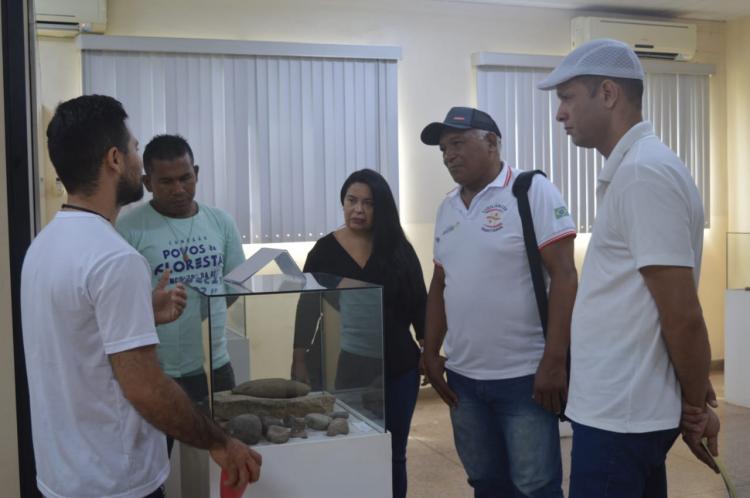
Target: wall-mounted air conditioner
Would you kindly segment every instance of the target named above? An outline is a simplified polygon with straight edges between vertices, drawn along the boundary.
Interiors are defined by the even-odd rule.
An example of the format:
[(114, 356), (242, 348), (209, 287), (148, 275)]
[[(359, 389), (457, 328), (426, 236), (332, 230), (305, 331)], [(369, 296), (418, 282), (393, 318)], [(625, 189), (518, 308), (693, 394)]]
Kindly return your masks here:
[(694, 24), (628, 19), (589, 17), (577, 17), (572, 20), (571, 30), (573, 48), (590, 40), (601, 38), (613, 38), (629, 44), (639, 56), (643, 57), (685, 61), (690, 60), (694, 56), (697, 40), (696, 28)]
[(72, 37), (81, 32), (92, 33), (102, 33), (106, 30), (107, 0), (35, 0), (35, 13), (37, 33), (42, 36)]

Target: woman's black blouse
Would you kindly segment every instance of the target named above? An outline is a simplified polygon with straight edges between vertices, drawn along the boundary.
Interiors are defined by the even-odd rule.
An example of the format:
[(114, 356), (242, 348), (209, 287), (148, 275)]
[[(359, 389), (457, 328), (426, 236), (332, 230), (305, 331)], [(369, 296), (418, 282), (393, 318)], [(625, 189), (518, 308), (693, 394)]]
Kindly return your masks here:
[[(408, 247), (408, 266), (404, 269), (406, 278), (412, 284), (407, 287), (415, 290), (393, 288), (395, 279), (388, 279), (388, 283), (381, 266), (371, 257), (363, 268), (358, 265), (334, 237), (333, 232), (318, 240), (308, 255), (303, 271), (313, 273), (325, 273), (354, 279), (383, 286), (383, 321), (385, 364), (385, 372), (389, 377), (398, 376), (418, 366), (420, 352), (409, 329), (413, 325), (417, 339), (423, 339), (424, 333), (426, 290), (419, 260), (411, 247)], [(295, 335), (295, 347), (305, 347), (309, 330), (315, 328), (309, 326), (304, 306), (304, 300), (301, 300), (297, 315), (297, 321)], [(417, 293), (404, 299), (404, 292)], [(317, 311), (312, 315), (317, 318)]]

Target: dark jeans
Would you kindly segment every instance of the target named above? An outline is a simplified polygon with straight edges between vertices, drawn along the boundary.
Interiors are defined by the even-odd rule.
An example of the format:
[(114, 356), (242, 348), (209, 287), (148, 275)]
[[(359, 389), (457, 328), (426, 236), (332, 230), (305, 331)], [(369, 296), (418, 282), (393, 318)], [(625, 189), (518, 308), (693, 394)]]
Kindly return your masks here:
[(666, 455), (679, 434), (679, 428), (643, 433), (618, 433), (598, 429), (573, 422), (573, 438), (569, 498), (667, 498)]
[[(207, 401), (208, 395), (208, 379), (204, 371), (198, 374), (184, 377), (173, 378), (183, 389), (192, 402), (200, 407), (207, 409), (208, 405)], [(213, 392), (220, 391), (229, 390), (235, 387), (235, 378), (233, 369), (230, 362), (213, 371)], [(170, 436), (167, 436), (168, 455), (170, 456), (174, 441)]]
[[(450, 410), (456, 448), (468, 477), (468, 482), (474, 489), (474, 498), (562, 498), (562, 472), (558, 420), (556, 415), (546, 411), (532, 399), (534, 375), (498, 380), (475, 380), (447, 370), (447, 382), (458, 397), (458, 405)], [(599, 498), (593, 494), (585, 498)]]
[(386, 378), (386, 429), (391, 433), (392, 451), (392, 476), (393, 498), (406, 498), (407, 488), (406, 451), (410, 426), (417, 399), (419, 388), (419, 378), (418, 369), (415, 368), (399, 376)]
[(165, 498), (164, 487), (163, 485), (153, 492), (145, 497), (143, 498)]

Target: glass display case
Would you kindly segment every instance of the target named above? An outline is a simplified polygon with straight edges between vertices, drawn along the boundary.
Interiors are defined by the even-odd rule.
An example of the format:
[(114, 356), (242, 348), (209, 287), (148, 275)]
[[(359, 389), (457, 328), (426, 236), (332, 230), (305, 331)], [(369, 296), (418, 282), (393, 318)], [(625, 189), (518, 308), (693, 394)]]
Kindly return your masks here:
[[(209, 400), (212, 416), (234, 435), (249, 444), (262, 446), (277, 443), (291, 444), (342, 436), (348, 437), (385, 432), (384, 408), (382, 306), (382, 288), (376, 285), (326, 274), (300, 274), (253, 275), (241, 284), (225, 283), (225, 293), (209, 295), (195, 288), (200, 295), (206, 355), (205, 369), (209, 374)], [(228, 364), (234, 374), (234, 390), (227, 383)], [(247, 425), (256, 426), (254, 434), (247, 435)], [(258, 424), (263, 435), (258, 436)]]
[(750, 290), (750, 233), (730, 232), (727, 235), (727, 289), (734, 290)]

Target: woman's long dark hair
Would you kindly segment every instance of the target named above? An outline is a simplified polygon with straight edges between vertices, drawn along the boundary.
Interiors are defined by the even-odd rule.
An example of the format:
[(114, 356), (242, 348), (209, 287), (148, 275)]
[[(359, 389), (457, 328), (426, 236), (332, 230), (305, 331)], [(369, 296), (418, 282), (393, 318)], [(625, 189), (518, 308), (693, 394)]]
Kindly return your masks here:
[(411, 282), (409, 268), (413, 265), (419, 265), (415, 253), (402, 228), (398, 211), (392, 192), (385, 178), (375, 171), (370, 169), (364, 169), (353, 172), (342, 185), (340, 196), (342, 206), (349, 187), (355, 183), (361, 183), (366, 185), (370, 188), (373, 200), (373, 220), (372, 224), (373, 240), (373, 249), (371, 257), (384, 276), (386, 288), (393, 286), (388, 294), (399, 300), (410, 300), (418, 292), (419, 286), (415, 282)]

